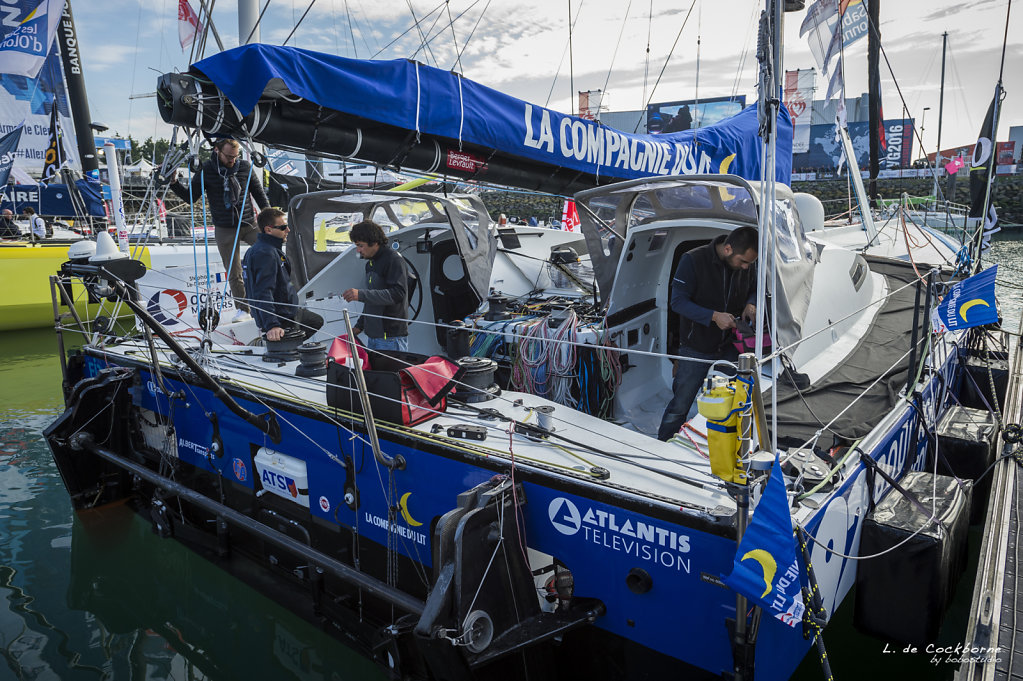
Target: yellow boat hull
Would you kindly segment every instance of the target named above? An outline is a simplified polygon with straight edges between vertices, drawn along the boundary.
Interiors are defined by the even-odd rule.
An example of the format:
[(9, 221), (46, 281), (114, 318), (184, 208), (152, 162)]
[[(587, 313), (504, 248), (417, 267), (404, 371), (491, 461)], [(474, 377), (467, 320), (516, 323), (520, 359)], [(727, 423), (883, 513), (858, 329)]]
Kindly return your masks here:
[[(54, 325), (53, 307), (48, 277), (57, 273), (60, 267), (67, 259), (69, 243), (16, 243), (0, 243), (0, 289), (5, 293), (0, 299), (0, 331), (45, 327)], [(80, 282), (72, 283), (72, 295), (78, 314), (83, 317), (94, 317), (100, 309), (100, 304), (88, 304), (86, 292)], [(67, 313), (67, 306), (58, 309)], [(145, 263), (149, 257), (143, 257)]]

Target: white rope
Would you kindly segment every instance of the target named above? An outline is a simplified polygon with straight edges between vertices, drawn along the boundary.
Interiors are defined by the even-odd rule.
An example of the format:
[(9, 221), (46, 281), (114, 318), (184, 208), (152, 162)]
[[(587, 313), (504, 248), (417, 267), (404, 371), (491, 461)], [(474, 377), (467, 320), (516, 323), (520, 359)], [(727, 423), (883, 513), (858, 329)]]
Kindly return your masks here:
[(458, 82), (459, 97), (460, 117), (459, 131), (458, 135), (459, 151), (462, 151), (462, 147), (463, 141), (462, 141), (465, 111), (464, 106), (462, 82), (462, 76), (459, 74), (455, 74)]
[(416, 87), (416, 118), (415, 122), (416, 142), (420, 142), (420, 123), (421, 101), (421, 92), (419, 68), (419, 63), (415, 61)]

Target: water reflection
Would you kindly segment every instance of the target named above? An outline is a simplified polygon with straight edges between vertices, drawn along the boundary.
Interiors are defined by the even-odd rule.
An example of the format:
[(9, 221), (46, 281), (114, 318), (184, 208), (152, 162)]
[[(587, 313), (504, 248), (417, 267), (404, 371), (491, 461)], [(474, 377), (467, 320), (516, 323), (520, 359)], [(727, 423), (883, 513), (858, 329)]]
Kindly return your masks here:
[(0, 469), (0, 657), (0, 679), (96, 681), (276, 679), (305, 681), (372, 680), (385, 678), (372, 663), (179, 544), (153, 535), (148, 524), (123, 505), (76, 517), (41, 432), (63, 410), (60, 369), (53, 330), (0, 332)]
[(224, 679), (247, 678), (323, 681), (384, 678), (370, 662), (199, 556), (170, 540), (160, 539), (143, 520), (125, 506), (80, 515), (74, 520), (67, 605), (70, 611), (84, 611), (95, 618), (94, 641), (89, 650), (96, 663), (112, 673), (104, 678), (130, 679)]

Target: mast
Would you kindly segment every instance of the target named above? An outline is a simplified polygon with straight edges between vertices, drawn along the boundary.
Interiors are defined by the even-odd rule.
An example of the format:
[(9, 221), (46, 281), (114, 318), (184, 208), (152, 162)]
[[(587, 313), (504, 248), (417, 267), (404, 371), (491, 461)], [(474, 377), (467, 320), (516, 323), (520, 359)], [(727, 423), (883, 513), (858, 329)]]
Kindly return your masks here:
[(261, 42), (260, 30), (258, 22), (259, 13), (257, 0), (238, 0), (239, 45)]
[[(871, 202), (871, 206), (876, 208), (877, 190), (877, 178), (879, 171), (879, 159), (881, 112), (881, 99), (879, 69), (880, 34), (879, 19), (879, 10), (880, 0), (870, 0), (867, 4), (868, 24), (868, 63), (869, 85), (869, 198)], [(856, 163), (854, 157), (851, 162)]]
[(941, 137), (943, 114), (943, 107), (945, 76), (947, 41), (948, 34), (947, 31), (942, 34), (942, 54), (941, 77), (939, 95), (939, 102), (937, 138), (934, 171), (934, 193), (936, 200), (938, 195), (938, 170), (941, 160)]
[(84, 177), (99, 180), (99, 166), (85, 86), (78, 40), (69, 0), (64, 3), (63, 14), (58, 27), (59, 45), (65, 81), (68, 92), (70, 106)]

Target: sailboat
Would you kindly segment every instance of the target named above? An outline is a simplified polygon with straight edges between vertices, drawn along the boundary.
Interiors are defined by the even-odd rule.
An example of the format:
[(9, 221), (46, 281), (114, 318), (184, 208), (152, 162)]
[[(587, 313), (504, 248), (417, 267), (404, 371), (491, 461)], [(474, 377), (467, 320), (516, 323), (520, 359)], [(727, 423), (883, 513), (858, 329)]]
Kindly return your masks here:
[[(38, 214), (74, 219), (78, 232), (62, 231), (42, 241), (0, 241), (0, 286), (19, 295), (5, 296), (0, 303), (0, 331), (49, 326), (58, 315), (81, 322), (103, 317), (106, 321), (124, 314), (123, 306), (115, 306), (88, 292), (77, 282), (68, 282), (54, 302), (49, 279), (68, 258), (69, 246), (82, 253), (93, 247), (88, 237), (95, 229), (105, 229), (107, 217), (113, 222), (124, 213), (117, 196), (111, 203), (114, 215), (107, 215), (99, 182), (99, 164), (86, 97), (78, 42), (70, 2), (50, 0), (42, 4), (21, 0), (9, 6), (7, 17), (16, 27), (4, 35), (30, 29), (38, 31), (40, 50), (36, 70), (0, 75), (8, 97), (3, 103), (10, 115), (23, 109), (22, 99), (39, 109), (34, 119), (48, 120), (51, 166), (65, 178), (65, 183), (4, 186), (0, 203), (17, 214), (25, 206), (32, 206)], [(198, 326), (198, 313), (211, 299), (218, 314), (227, 319), (235, 312), (234, 300), (226, 284), (226, 271), (218, 256), (199, 266), (196, 241), (202, 245), (210, 236), (200, 228), (189, 238), (170, 238), (154, 229), (155, 213), (147, 211), (139, 224), (126, 224), (123, 247), (126, 251), (130, 239), (132, 256), (148, 264), (139, 290), (153, 313), (176, 332), (185, 332)], [(119, 162), (112, 146), (106, 152), (110, 183), (119, 179)], [(24, 55), (12, 55), (8, 49), (5, 63), (11, 70), (24, 61)], [(22, 154), (44, 156), (37, 149)], [(80, 167), (82, 176), (74, 179)]]
[[(297, 196), (289, 208), (298, 238), (288, 243), (306, 305), (338, 304), (336, 322), (351, 335), (350, 308), (336, 302), (352, 274), (351, 251), (333, 252), (317, 234), (318, 225), (370, 216), (389, 224), (391, 244), (416, 272), (411, 354), (371, 353), (365, 365), (349, 342), (302, 346), (293, 353), (223, 343), (210, 328), (199, 338), (176, 338), (139, 300), (134, 287), (146, 268), (103, 243), (94, 257), (68, 263), (65, 271), (124, 301), (142, 324), (140, 334), (87, 344), (65, 360), (66, 411), (44, 432), (76, 510), (127, 500), (163, 535), (182, 542), (328, 630), (400, 678), (788, 678), (855, 584), (874, 597), (855, 603), (858, 618), (878, 635), (918, 642), (940, 625), (941, 609), (910, 603), (905, 618), (892, 616), (885, 593), (907, 586), (881, 564), (864, 582), (856, 559), (881, 548), (897, 532), (883, 517), (925, 489), (945, 530), (925, 543), (946, 558), (908, 576), (912, 583), (955, 583), (967, 520), (968, 488), (934, 472), (928, 436), (954, 400), (972, 349), (982, 351), (986, 335), (964, 328), (931, 335), (922, 284), (908, 263), (809, 240), (801, 224), (809, 202), (785, 188), (787, 114), (776, 107), (777, 80), (767, 79), (759, 106), (693, 134), (630, 135), (502, 95), (456, 75), (413, 63), (357, 61), (295, 49), (249, 44), (160, 79), (164, 119), (284, 147), (575, 195), (595, 278), (574, 295), (500, 295), (499, 278), (514, 286), (546, 272), (546, 264), (513, 277), (526, 231), (499, 231), (475, 196), (353, 190)], [(667, 443), (652, 436), (671, 387), (670, 340), (676, 325), (667, 305), (672, 273), (683, 252), (742, 226), (759, 226), (764, 239), (761, 259), (777, 354), (743, 353), (736, 379), (711, 375), (700, 416)], [(766, 506), (770, 482), (782, 490), (783, 527), (796, 558), (780, 565), (766, 548), (737, 554), (737, 543)], [(743, 561), (753, 561), (767, 591), (749, 596), (730, 590), (725, 579)], [(782, 8), (769, 3), (770, 39), (777, 46)], [(769, 132), (768, 157), (760, 155), (759, 129)], [(493, 276), (500, 249), (508, 275)]]

